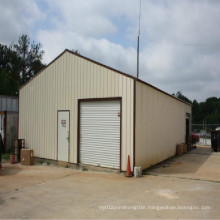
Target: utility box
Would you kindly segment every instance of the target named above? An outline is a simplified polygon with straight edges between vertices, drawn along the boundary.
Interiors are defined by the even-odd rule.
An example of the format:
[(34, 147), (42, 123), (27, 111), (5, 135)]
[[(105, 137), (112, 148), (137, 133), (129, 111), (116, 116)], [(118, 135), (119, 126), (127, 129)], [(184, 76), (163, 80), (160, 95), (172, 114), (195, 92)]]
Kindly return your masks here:
[(21, 165), (33, 165), (34, 163), (33, 150), (27, 149), (21, 149), (21, 154), (20, 161)]

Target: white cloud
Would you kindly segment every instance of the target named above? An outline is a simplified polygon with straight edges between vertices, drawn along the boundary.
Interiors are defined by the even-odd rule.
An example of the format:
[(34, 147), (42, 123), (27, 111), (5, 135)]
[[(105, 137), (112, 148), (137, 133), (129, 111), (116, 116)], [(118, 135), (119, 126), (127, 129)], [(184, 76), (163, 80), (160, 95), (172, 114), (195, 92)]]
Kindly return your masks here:
[(154, 40), (165, 41), (173, 43), (219, 43), (220, 30), (219, 26), (220, 16), (220, 1), (208, 1), (193, 0), (195, 1), (187, 0), (182, 1), (170, 0), (166, 1), (157, 1), (156, 5), (154, 1), (142, 1), (144, 10), (142, 14), (142, 22), (141, 26), (143, 31), (143, 34), (149, 38)]
[[(220, 56), (220, 1), (216, 0), (186, 0), (182, 1), (178, 0), (142, 0), (140, 55), (140, 77), (146, 81), (170, 93), (181, 91), (191, 99), (203, 100), (210, 96), (220, 96), (220, 68), (219, 64)], [(8, 42), (15, 39), (17, 35), (28, 31), (33, 35), (33, 27), (35, 27), (36, 39), (42, 43), (45, 51), (44, 61), (48, 63), (58, 55), (66, 48), (71, 49), (78, 50), (81, 54), (130, 74), (136, 75), (136, 43), (138, 24), (139, 1), (135, 0), (85, 0), (81, 1), (75, 0), (40, 0), (26, 0), (14, 1), (2, 0), (0, 7), (0, 24), (3, 28), (1, 32), (1, 43)], [(42, 2), (49, 5), (47, 7), (42, 7)], [(42, 23), (47, 25), (41, 26)]]
[(30, 33), (30, 31), (37, 20), (40, 20), (45, 17), (44, 15), (39, 9), (37, 5), (34, 0), (1, 0), (0, 5), (0, 22), (1, 32), (0, 37), (2, 45), (3, 44), (9, 44), (13, 41), (17, 41), (18, 37), (22, 34)]
[(220, 1), (191, 1), (187, 0), (181, 1), (171, 1), (143, 1), (143, 8), (147, 9), (142, 14), (142, 33), (141, 37), (142, 47), (142, 75), (143, 79), (171, 93), (179, 90), (192, 99), (196, 99), (200, 101), (205, 99), (209, 96), (220, 96), (220, 67), (218, 64), (220, 57)]
[(136, 56), (136, 50), (130, 47), (128, 48), (123, 48), (121, 45), (112, 43), (104, 38), (100, 39), (90, 38), (82, 36), (72, 32), (66, 32), (62, 33), (57, 31), (40, 31), (38, 35), (39, 42), (42, 42), (44, 50), (46, 51), (45, 56), (45, 62), (47, 63), (49, 62), (65, 49), (67, 48), (71, 50), (78, 50), (81, 55), (86, 56), (97, 61), (101, 62), (106, 65), (108, 65), (114, 68), (119, 69), (127, 73), (134, 74), (136, 65), (134, 61), (134, 57)]
[(146, 81), (170, 93), (181, 91), (187, 96), (191, 99), (196, 99), (201, 101), (210, 96), (220, 96), (220, 91), (219, 87), (220, 83), (220, 66), (218, 65), (220, 58), (220, 53), (215, 54), (211, 53), (207, 53), (206, 49), (199, 51), (194, 48), (181, 46), (161, 44), (156, 44), (149, 47), (142, 52), (141, 61), (142, 65), (141, 68), (141, 77)]
[(108, 17), (109, 13), (105, 13), (107, 8), (105, 2), (106, 1), (88, 0), (80, 1), (72, 0), (74, 1), (65, 0), (61, 1), (57, 0), (58, 1), (48, 1), (50, 8), (54, 8), (55, 10), (59, 9), (60, 15), (57, 19), (55, 14), (53, 21), (56, 27), (60, 30), (67, 30), (72, 31), (83, 34), (87, 36), (100, 36), (110, 34), (114, 34), (117, 30), (117, 26), (113, 24), (112, 20)]

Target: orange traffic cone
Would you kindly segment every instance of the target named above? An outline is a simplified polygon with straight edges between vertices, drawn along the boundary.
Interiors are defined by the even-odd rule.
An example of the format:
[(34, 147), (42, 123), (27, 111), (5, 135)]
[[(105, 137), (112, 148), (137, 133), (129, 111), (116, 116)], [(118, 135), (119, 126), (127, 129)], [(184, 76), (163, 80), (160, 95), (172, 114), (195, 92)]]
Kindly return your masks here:
[(131, 169), (130, 164), (130, 157), (128, 154), (127, 168), (126, 177), (132, 177)]

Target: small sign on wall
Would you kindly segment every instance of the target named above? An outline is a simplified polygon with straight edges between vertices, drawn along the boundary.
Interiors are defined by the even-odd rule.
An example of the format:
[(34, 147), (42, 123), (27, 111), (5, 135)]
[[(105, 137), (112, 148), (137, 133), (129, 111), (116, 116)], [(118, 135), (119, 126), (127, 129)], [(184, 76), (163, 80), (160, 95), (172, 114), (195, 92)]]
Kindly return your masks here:
[(61, 120), (61, 123), (63, 127), (66, 127), (66, 120)]

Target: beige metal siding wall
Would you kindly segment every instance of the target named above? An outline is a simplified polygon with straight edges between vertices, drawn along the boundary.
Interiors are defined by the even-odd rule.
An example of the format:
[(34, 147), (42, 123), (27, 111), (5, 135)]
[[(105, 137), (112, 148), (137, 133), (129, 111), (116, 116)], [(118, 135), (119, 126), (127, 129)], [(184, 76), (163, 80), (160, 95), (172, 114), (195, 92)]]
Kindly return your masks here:
[(176, 144), (185, 142), (186, 113), (191, 113), (191, 108), (190, 106), (167, 95), (153, 88), (142, 83), (137, 81), (136, 84), (136, 147), (135, 156), (136, 166), (141, 166), (143, 169), (162, 161), (174, 155), (176, 150)]
[(33, 149), (36, 157), (52, 159), (57, 160), (57, 110), (70, 110), (70, 162), (77, 163), (77, 141), (78, 99), (99, 98), (118, 97), (122, 97), (122, 133), (121, 137), (122, 145), (122, 170), (126, 170), (127, 155), (131, 155), (131, 162), (133, 162), (133, 99), (134, 83), (133, 79), (106, 68), (82, 58), (74, 55), (68, 52), (66, 52), (20, 90), (19, 119), (19, 138), (25, 138), (26, 143), (29, 148)]

